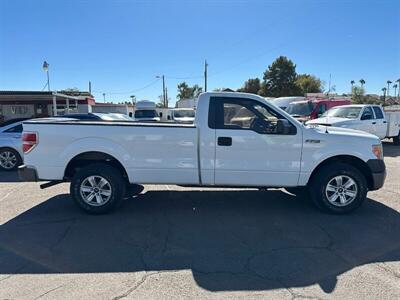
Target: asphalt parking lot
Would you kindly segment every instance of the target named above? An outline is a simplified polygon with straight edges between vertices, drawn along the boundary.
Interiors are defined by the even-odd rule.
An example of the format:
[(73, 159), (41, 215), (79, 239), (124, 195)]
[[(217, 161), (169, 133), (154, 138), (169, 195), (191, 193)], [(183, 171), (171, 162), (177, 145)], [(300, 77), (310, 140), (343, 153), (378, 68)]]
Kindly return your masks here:
[(172, 186), (146, 186), (140, 195), (127, 199), (119, 210), (110, 215), (90, 216), (77, 209), (68, 196), (68, 183), (41, 190), (39, 184), (19, 182), (15, 173), (0, 173), (0, 299), (151, 299), (216, 298), (267, 299), (324, 298), (350, 299), (395, 299), (400, 297), (400, 147), (385, 142), (384, 149), (388, 175), (384, 188), (368, 194), (368, 199), (361, 209), (350, 215), (340, 216), (322, 214), (307, 201), (277, 189), (268, 191), (195, 189)]

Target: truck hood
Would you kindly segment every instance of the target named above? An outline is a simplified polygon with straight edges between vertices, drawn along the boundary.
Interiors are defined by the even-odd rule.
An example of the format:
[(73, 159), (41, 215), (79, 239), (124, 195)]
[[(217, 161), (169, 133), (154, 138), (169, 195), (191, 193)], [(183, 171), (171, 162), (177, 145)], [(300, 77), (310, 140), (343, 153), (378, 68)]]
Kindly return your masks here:
[(352, 120), (352, 119), (337, 117), (321, 117), (323, 118), (318, 118), (313, 120), (307, 121), (307, 124), (318, 124), (323, 125), (327, 124), (328, 125), (332, 125), (347, 122)]
[(308, 127), (314, 129), (316, 132), (332, 136), (344, 136), (362, 138), (371, 139), (375, 140), (378, 144), (380, 143), (380, 139), (376, 136), (372, 134), (363, 131), (346, 128), (339, 127), (335, 127), (319, 125), (320, 126), (312, 127)]

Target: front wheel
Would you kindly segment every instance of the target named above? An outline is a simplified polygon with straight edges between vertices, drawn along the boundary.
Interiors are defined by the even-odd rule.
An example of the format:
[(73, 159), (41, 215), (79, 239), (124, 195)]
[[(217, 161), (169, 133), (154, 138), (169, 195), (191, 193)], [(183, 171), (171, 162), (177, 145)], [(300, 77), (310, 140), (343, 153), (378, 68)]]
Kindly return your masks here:
[(330, 164), (321, 168), (313, 178), (310, 184), (310, 189), (312, 198), (317, 207), (326, 212), (338, 214), (344, 214), (355, 210), (363, 203), (366, 198), (368, 188), (366, 180), (363, 174), (359, 170), (348, 164), (338, 162), (340, 163)]
[(102, 214), (107, 213), (115, 209), (121, 203), (125, 193), (125, 188), (126, 184), (122, 175), (119, 170), (111, 166), (104, 164), (99, 163), (86, 166), (76, 172), (72, 179), (70, 187), (70, 192), (73, 199), (80, 208), (86, 212), (92, 214)]

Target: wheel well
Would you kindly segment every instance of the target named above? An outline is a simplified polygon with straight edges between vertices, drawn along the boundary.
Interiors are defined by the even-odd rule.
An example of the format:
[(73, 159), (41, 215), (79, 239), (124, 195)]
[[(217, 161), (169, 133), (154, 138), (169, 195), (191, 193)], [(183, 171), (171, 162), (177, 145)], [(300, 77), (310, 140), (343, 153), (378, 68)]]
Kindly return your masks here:
[(16, 152), (16, 153), (21, 160), (22, 158), (21, 156), (20, 153), (18, 152), (19, 151), (11, 147), (5, 146), (4, 147), (0, 147), (0, 151), (5, 150), (11, 150), (15, 152)]
[(367, 163), (360, 159), (356, 157), (347, 155), (340, 155), (338, 156), (330, 157), (319, 164), (313, 171), (309, 179), (309, 182), (311, 182), (321, 168), (327, 165), (339, 162), (344, 163), (346, 163), (358, 169), (365, 177), (367, 181), (368, 187), (369, 189), (373, 188), (373, 182), (372, 173)]
[(85, 166), (96, 163), (101, 163), (109, 165), (114, 167), (119, 170), (125, 179), (125, 180), (129, 181), (129, 178), (125, 169), (121, 163), (117, 159), (110, 155), (102, 152), (91, 151), (93, 152), (88, 152), (82, 153), (76, 156), (70, 160), (65, 170), (64, 175), (64, 179), (68, 180), (72, 178), (75, 173), (80, 169)]

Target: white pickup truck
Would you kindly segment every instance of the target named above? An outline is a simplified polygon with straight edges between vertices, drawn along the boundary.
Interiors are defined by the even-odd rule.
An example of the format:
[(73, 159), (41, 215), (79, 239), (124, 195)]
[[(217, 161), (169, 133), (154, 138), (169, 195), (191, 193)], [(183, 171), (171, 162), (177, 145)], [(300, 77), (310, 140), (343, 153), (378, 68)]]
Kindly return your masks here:
[(203, 93), (199, 99), (194, 124), (116, 122), (71, 120), (51, 120), (41, 119), (24, 122), (23, 142), (25, 165), (18, 169), (22, 178), (29, 181), (48, 180), (50, 184), (70, 180), (70, 193), (79, 207), (88, 212), (96, 214), (108, 212), (119, 205), (129, 184), (173, 184), (189, 186), (228, 187), (285, 187), (291, 190), (307, 190), (318, 207), (332, 213), (347, 213), (359, 207), (366, 197), (368, 191), (382, 188), (386, 174), (381, 142), (376, 136), (359, 131), (321, 126), (308, 127), (300, 123), (282, 110), (257, 95), (239, 93)]
[(335, 107), (325, 112), (321, 117), (307, 122), (307, 124), (317, 124), (327, 126), (331, 126), (361, 130), (375, 135), (382, 139), (391, 137), (396, 145), (400, 145), (400, 110), (394, 111), (387, 110), (386, 113), (380, 105), (357, 104), (359, 105), (347, 105)]

